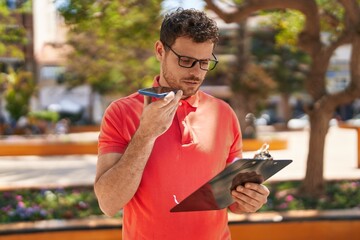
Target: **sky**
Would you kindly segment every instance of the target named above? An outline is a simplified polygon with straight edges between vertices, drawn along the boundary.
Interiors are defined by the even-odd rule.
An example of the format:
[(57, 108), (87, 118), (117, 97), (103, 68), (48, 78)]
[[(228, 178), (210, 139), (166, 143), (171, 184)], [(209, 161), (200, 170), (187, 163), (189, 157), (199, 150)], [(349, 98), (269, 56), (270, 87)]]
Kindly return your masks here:
[[(203, 10), (205, 5), (205, 3), (201, 0), (164, 0), (162, 4), (165, 12), (173, 10), (179, 8), (177, 7), (181, 7), (185, 9), (192, 8)], [(68, 0), (55, 0), (55, 3), (57, 7), (60, 7), (64, 5), (65, 4), (67, 4)]]
[(163, 5), (164, 10), (166, 11), (170, 11), (175, 9), (179, 7), (181, 7), (185, 9), (192, 8), (203, 10), (205, 5), (205, 3), (201, 0), (164, 0)]

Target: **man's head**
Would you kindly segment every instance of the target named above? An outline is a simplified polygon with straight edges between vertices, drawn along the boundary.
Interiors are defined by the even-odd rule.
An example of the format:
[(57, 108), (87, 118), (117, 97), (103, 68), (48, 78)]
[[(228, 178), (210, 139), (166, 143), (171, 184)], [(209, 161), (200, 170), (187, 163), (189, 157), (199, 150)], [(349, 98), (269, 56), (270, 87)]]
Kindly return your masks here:
[(182, 9), (180, 8), (175, 11), (166, 15), (162, 23), (160, 34), (160, 41), (165, 44), (172, 46), (177, 38), (184, 37), (191, 38), (194, 42), (199, 43), (210, 41), (214, 43), (215, 46), (218, 41), (219, 34), (218, 32), (218, 28), (215, 21), (206, 16), (204, 12), (193, 9)]
[(217, 62), (215, 55), (213, 54), (213, 50), (218, 40), (218, 29), (215, 21), (207, 17), (204, 12), (192, 9), (179, 9), (167, 15), (166, 15), (162, 24), (160, 34), (160, 40), (155, 44), (156, 55), (161, 64), (160, 79), (161, 86), (168, 86), (183, 90), (184, 97), (188, 97), (195, 94), (201, 85), (207, 72), (215, 67)]

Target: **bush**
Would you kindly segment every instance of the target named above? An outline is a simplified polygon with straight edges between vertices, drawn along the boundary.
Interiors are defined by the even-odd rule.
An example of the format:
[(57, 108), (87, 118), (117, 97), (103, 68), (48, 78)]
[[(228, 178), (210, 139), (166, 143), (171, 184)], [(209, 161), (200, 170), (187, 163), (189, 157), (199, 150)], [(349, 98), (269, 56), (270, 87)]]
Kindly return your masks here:
[(49, 122), (56, 123), (59, 119), (59, 115), (58, 113), (53, 111), (48, 111), (45, 110), (41, 111), (35, 111), (29, 112), (28, 117), (32, 119), (41, 120), (43, 120)]
[(28, 115), (29, 110), (30, 100), (31, 96), (35, 93), (36, 87), (34, 79), (32, 73), (23, 71), (17, 73), (13, 71), (9, 75), (9, 79), (7, 89), (5, 92), (6, 108), (10, 114), (13, 120), (17, 121), (20, 117)]

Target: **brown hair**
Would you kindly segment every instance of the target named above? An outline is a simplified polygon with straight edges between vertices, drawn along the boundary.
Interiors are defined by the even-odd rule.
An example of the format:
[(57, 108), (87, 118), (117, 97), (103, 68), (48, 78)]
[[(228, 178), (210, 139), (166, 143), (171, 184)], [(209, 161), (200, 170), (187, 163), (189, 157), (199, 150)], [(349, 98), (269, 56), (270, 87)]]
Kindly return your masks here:
[(166, 45), (172, 46), (178, 37), (187, 37), (191, 38), (195, 42), (201, 43), (211, 40), (215, 46), (219, 39), (219, 33), (217, 25), (215, 21), (211, 19), (202, 11), (194, 9), (185, 9), (179, 8), (173, 12), (166, 15), (162, 23), (160, 33), (160, 41)]

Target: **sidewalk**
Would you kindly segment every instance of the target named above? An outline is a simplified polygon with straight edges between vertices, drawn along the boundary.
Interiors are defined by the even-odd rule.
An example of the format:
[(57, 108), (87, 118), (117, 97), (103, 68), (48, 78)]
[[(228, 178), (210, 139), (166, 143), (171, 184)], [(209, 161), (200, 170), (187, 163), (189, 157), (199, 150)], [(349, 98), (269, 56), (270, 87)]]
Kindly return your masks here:
[[(18, 156), (0, 157), (0, 189), (4, 189), (16, 187), (34, 187), (82, 185), (92, 185), (95, 177), (97, 155), (67, 155), (65, 156), (51, 156), (47, 157), (37, 156)], [(335, 126), (330, 128), (327, 136), (325, 150), (324, 175), (325, 179), (360, 179), (360, 168), (357, 168), (357, 140), (356, 131), (351, 129), (343, 129)], [(275, 159), (292, 159), (294, 162), (272, 177), (270, 180), (288, 180), (303, 179), (305, 175), (308, 150), (308, 143), (309, 135), (307, 130), (302, 131), (278, 132), (271, 132), (261, 131), (258, 135), (263, 138), (276, 136), (288, 140), (288, 148), (284, 150), (269, 151)], [(244, 152), (243, 157), (251, 158), (255, 152)]]

